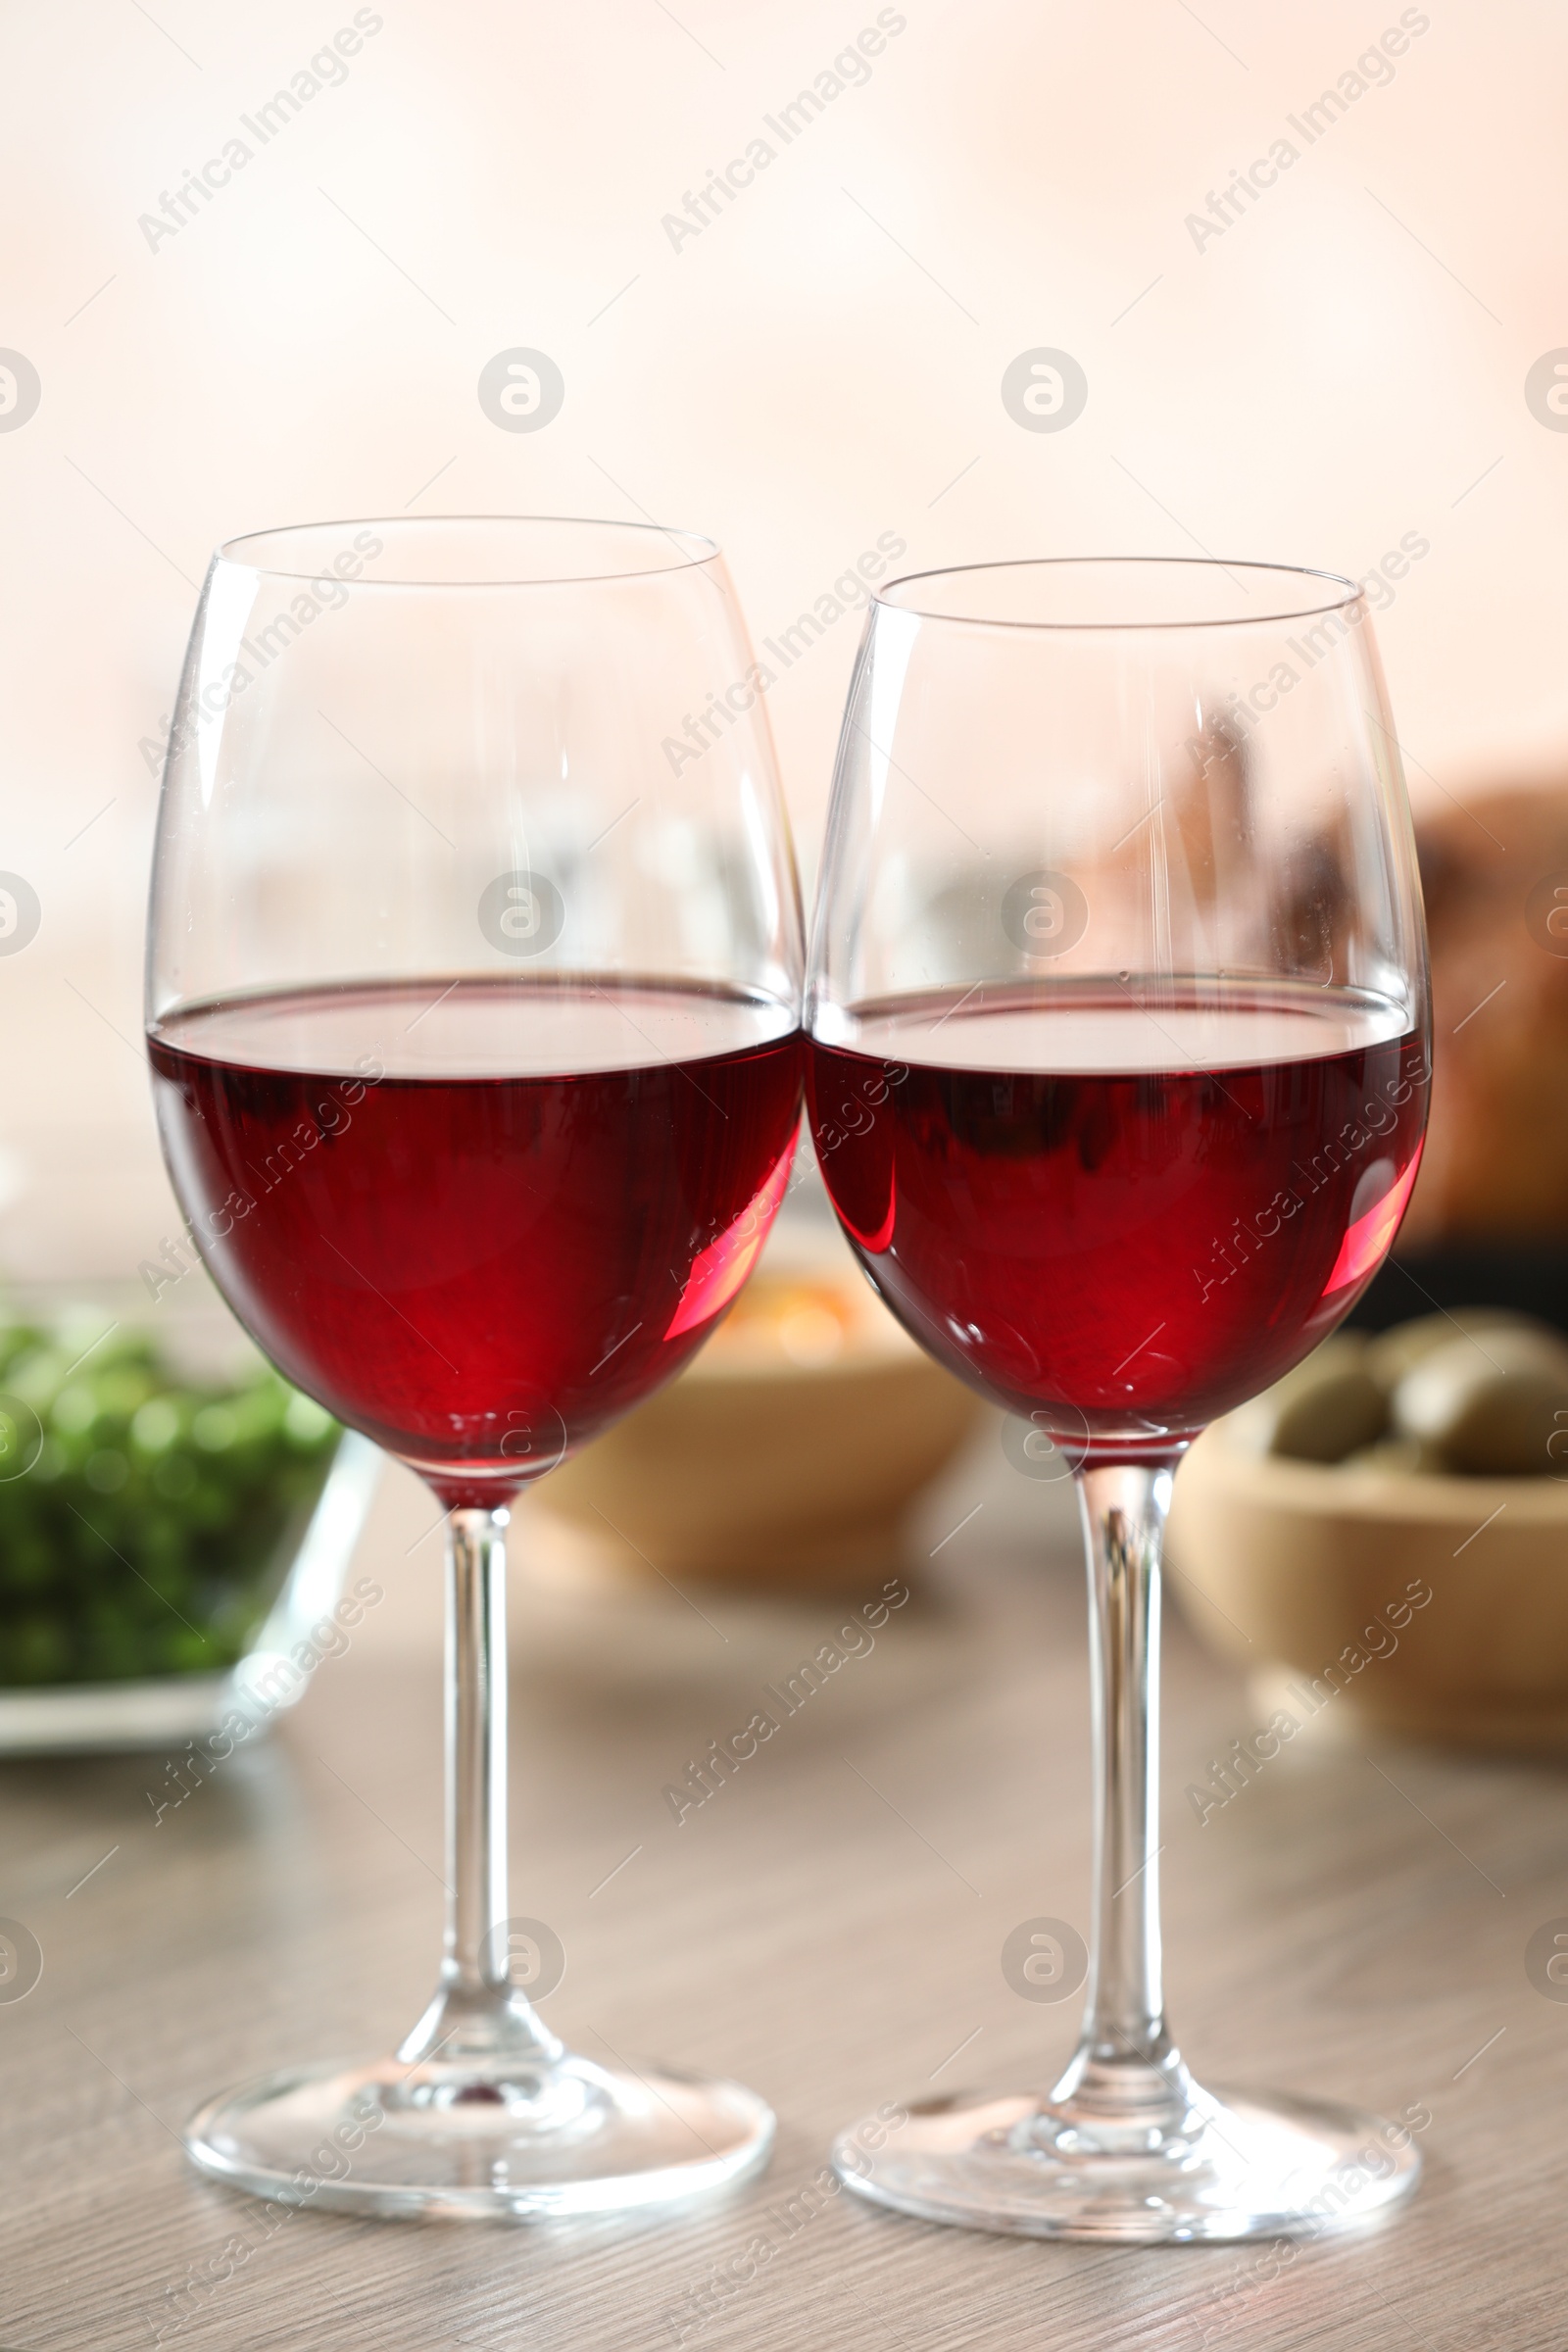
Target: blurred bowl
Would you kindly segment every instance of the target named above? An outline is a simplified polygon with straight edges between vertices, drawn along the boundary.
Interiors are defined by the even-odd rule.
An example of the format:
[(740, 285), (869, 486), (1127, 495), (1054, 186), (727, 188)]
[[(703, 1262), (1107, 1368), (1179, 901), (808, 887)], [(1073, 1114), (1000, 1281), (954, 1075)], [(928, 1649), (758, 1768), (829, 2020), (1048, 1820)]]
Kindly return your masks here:
[(155, 1302), (139, 1284), (9, 1285), (3, 1298), (5, 1339), (22, 1326), (39, 1338), (8, 1362), (0, 1393), (0, 1755), (188, 1745), (230, 1725), (230, 1738), (251, 1738), (302, 1695), (319, 1656), (347, 1645), (342, 1624), (330, 1624), (380, 1466), (378, 1450), (276, 1381), (204, 1277), (193, 1269)]
[(1550, 1752), (1568, 1746), (1568, 1485), (1550, 1477), (1485, 1478), (1282, 1459), (1252, 1452), (1222, 1420), (1198, 1440), (1176, 1477), (1168, 1535), (1175, 1599), (1203, 1642), (1250, 1672), (1264, 1721), (1275, 1706), (1357, 1733), (1371, 1728), (1481, 1746)]
[(903, 1521), (914, 1496), (947, 1464), (984, 1410), (980, 1400), (925, 1356), (880, 1303), (843, 1246), (828, 1239), (806, 1254), (771, 1252), (713, 1337), (681, 1375), (548, 1478), (537, 1491), (537, 1512), (589, 1541), (596, 1563), (637, 1580), (658, 1574), (740, 1586), (833, 1591), (899, 1565)]

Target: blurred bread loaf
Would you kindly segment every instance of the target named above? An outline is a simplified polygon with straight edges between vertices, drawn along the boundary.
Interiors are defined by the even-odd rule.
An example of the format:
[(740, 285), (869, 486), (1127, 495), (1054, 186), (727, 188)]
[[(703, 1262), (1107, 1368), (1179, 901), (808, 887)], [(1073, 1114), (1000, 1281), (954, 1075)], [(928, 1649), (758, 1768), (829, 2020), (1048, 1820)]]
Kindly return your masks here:
[(1433, 965), (1434, 1067), (1431, 1125), (1420, 1174), (1399, 1241), (1404, 1252), (1458, 1239), (1568, 1237), (1568, 789), (1537, 788), (1466, 793), (1464, 802), (1424, 817), (1416, 828)]

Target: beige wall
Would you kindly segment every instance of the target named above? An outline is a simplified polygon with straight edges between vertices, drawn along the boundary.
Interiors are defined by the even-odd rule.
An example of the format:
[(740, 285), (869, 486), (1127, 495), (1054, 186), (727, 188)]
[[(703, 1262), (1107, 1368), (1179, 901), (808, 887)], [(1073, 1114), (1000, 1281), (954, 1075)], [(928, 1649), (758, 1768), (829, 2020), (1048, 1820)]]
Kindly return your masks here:
[[(1482, 6), (1143, 0), (1098, 9), (1013, 0), (964, 7), (898, 0), (881, 52), (788, 143), (765, 125), (879, 20), (871, 0), (765, 9), (700, 0), (590, 0), (577, 8), (378, 0), (357, 54), (266, 143), (242, 125), (356, 18), (349, 0), (240, 9), (198, 0), (87, 0), (10, 15), (2, 39), (7, 279), (0, 337), (38, 369), (38, 411), (0, 441), (1, 867), (28, 877), (44, 906), (37, 940), (0, 964), (0, 1260), (134, 1261), (168, 1213), (150, 1156), (136, 1041), (142, 904), (155, 781), (138, 748), (168, 710), (197, 582), (219, 534), (317, 514), (502, 510), (652, 515), (710, 529), (725, 542), (758, 638), (788, 623), (885, 532), (908, 543), (903, 568), (1001, 554), (1103, 550), (1266, 556), (1362, 572), (1409, 534), (1426, 543), (1378, 625), (1417, 794), (1469, 789), (1490, 762), (1548, 764), (1568, 741), (1568, 440), (1526, 407), (1526, 370), (1568, 338), (1564, 20), (1546, 0)], [(847, 615), (776, 686), (772, 713), (806, 863), (813, 858), (857, 621)], [(475, 396), (484, 363), (510, 346), (542, 348), (564, 374), (562, 413), (537, 433), (498, 430)], [(1085, 412), (1062, 432), (1024, 431), (999, 396), (1007, 364), (1041, 345), (1072, 353), (1089, 381)], [(194, 219), (151, 246), (137, 220), (238, 134), (254, 153)], [(777, 152), (716, 220), (673, 244), (662, 218), (760, 136)], [(1186, 218), (1283, 136), (1300, 153), (1223, 233), (1196, 236)], [(1403, 17), (1405, 48), (1312, 142), (1292, 125)]]

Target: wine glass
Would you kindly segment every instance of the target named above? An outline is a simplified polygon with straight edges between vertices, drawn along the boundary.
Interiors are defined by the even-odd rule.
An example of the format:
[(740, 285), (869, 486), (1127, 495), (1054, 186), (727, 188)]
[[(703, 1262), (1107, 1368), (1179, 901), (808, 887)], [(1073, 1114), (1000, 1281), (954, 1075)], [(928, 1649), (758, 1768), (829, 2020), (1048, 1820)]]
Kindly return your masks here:
[(560, 1971), (549, 1930), (511, 1912), (507, 1887), (505, 1533), (513, 1497), (677, 1370), (715, 1326), (758, 1255), (786, 1184), (799, 1120), (801, 925), (793, 860), (756, 668), (718, 550), (693, 534), (599, 521), (490, 517), (311, 524), (231, 540), (208, 571), (182, 679), (157, 828), (146, 1015), (159, 1123), (171, 1176), (208, 1269), (242, 1323), (288, 1379), (422, 1475), (448, 1513), (447, 1932), (437, 1993), (394, 2057), (288, 2068), (211, 2102), (189, 2125), (186, 2146), (204, 2171), (265, 2196), (375, 2213), (545, 2216), (658, 2204), (713, 2190), (764, 2161), (774, 2122), (763, 2102), (736, 2084), (599, 2062), (566, 2050), (525, 1996)]
[(1088, 1557), (1096, 1757), (1093, 1947), (1081, 2042), (1054, 2091), (950, 2097), (919, 2106), (899, 2133), (839, 2140), (834, 2159), (846, 2186), (923, 2218), (1025, 2234), (1136, 2241), (1268, 2236), (1357, 2226), (1410, 2193), (1420, 2159), (1403, 2128), (1323, 2100), (1209, 2094), (1189, 2076), (1162, 2015), (1158, 1908), (1157, 1668), (1160, 1543), (1173, 1470), (1201, 1426), (1282, 1375), (1342, 1320), (1390, 1248), (1420, 1160), (1429, 1075), (1424, 931), (1407, 808), (1366, 610), (1353, 584), (1315, 572), (1250, 564), (1123, 560), (1011, 563), (928, 573), (884, 584), (870, 613), (843, 727), (808, 988), (808, 1095), (818, 1156), (844, 1231), (884, 1302), (936, 1358), (1031, 1427), (1019, 1436), (1034, 1476), (1076, 1475)]

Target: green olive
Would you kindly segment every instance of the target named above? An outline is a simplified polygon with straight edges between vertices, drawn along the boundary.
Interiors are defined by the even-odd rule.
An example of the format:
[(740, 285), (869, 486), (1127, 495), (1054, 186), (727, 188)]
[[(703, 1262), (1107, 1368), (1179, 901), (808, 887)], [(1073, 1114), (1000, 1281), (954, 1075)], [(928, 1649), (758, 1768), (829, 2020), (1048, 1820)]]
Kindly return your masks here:
[(1389, 1437), (1345, 1458), (1343, 1468), (1404, 1476), (1441, 1471), (1444, 1466), (1436, 1448), (1410, 1438)]
[(1442, 1310), (1407, 1321), (1376, 1336), (1368, 1344), (1366, 1361), (1375, 1378), (1391, 1393), (1415, 1365), (1444, 1347), (1465, 1337), (1495, 1331), (1526, 1331), (1550, 1336), (1549, 1327), (1525, 1314), (1508, 1309), (1469, 1306), (1450, 1310)]
[(1366, 1364), (1366, 1343), (1355, 1334), (1334, 1336), (1233, 1417), (1237, 1436), (1251, 1451), (1331, 1464), (1375, 1443), (1384, 1433), (1388, 1416), (1387, 1400)]
[(1423, 1356), (1398, 1384), (1393, 1398), (1393, 1415), (1397, 1431), (1435, 1450), (1445, 1468), (1467, 1474), (1502, 1476), (1568, 1474), (1568, 1346), (1549, 1333), (1529, 1329), (1494, 1329), (1446, 1344)]

